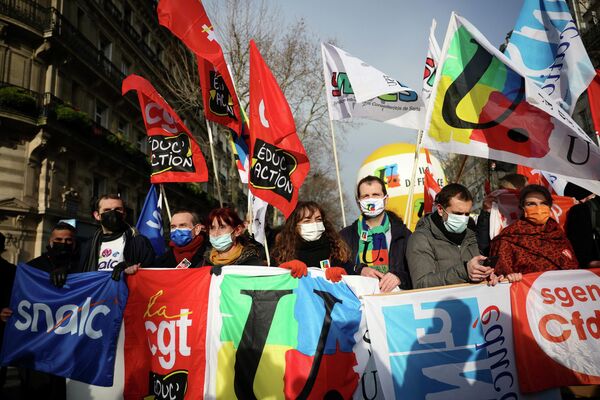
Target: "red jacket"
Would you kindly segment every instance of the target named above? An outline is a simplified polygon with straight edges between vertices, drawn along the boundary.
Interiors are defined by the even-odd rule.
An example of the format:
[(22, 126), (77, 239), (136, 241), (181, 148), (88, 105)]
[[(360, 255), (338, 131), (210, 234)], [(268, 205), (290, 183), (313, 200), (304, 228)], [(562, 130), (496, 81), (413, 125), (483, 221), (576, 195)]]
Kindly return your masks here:
[(550, 218), (545, 225), (535, 225), (523, 219), (518, 220), (501, 231), (499, 235), (492, 240), (490, 252), (490, 256), (499, 256), (494, 270), (497, 275), (506, 275), (510, 273), (526, 273), (565, 269), (577, 269), (578, 265), (573, 249), (565, 234), (556, 221)]

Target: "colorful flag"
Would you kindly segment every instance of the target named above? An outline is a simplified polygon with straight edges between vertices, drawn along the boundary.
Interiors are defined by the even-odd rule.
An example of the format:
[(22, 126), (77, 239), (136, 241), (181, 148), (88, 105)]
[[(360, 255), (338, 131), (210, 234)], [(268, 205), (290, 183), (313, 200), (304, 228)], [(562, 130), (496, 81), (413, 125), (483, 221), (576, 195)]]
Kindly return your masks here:
[(435, 197), (441, 190), (439, 183), (435, 179), (433, 175), (433, 166), (430, 157), (429, 152), (426, 148), (425, 150), (427, 165), (427, 167), (424, 172), (424, 213), (431, 213), (434, 209)]
[(24, 264), (20, 264), (17, 269), (10, 306), (14, 313), (6, 324), (0, 364), (18, 366), (76, 380), (97, 386), (113, 386), (115, 351), (125, 305), (127, 301), (128, 289), (124, 280), (116, 281), (111, 278), (111, 274), (97, 272), (69, 274), (66, 283), (61, 289), (51, 284), (49, 274)]
[(323, 42), (321, 46), (329, 112), (331, 120), (339, 120), (347, 118), (364, 118), (387, 123), (392, 125), (414, 129), (422, 129), (425, 115), (425, 110), (423, 102), (416, 92), (380, 71), (368, 65), (361, 60), (334, 46)]
[(203, 399), (206, 362), (205, 350), (208, 298), (211, 279), (210, 268), (193, 269), (143, 270), (127, 278), (131, 294), (125, 312), (125, 399), (141, 399), (145, 398), (160, 399)]
[(600, 296), (600, 270), (596, 269), (585, 270), (551, 271), (524, 275), (523, 280), (511, 286), (511, 299), (515, 340), (515, 349), (518, 369), (520, 388), (522, 392), (534, 392), (550, 388), (574, 385), (600, 384), (600, 354), (598, 342), (600, 338), (600, 312), (597, 307)]
[(200, 78), (203, 95), (205, 115), (207, 119), (223, 125), (235, 131), (240, 134), (242, 121), (239, 102), (236, 94), (234, 85), (225, 60), (218, 36), (200, 0), (160, 0), (157, 7), (157, 11), (159, 23), (167, 28), (185, 44), (197, 57)]
[(590, 110), (592, 117), (594, 129), (596, 136), (600, 136), (600, 70), (596, 70), (596, 74), (593, 80), (588, 88), (588, 99)]
[(549, 189), (551, 192), (560, 196), (563, 196), (568, 183), (572, 183), (586, 189), (595, 194), (600, 195), (600, 181), (594, 180), (575, 178), (540, 170), (518, 165), (517, 168), (517, 173), (521, 174), (528, 177), (528, 183), (533, 183), (541, 185)]
[(363, 340), (366, 331), (360, 303), (351, 286), (343, 281), (335, 284), (325, 280), (323, 271), (311, 271), (309, 276), (299, 279), (292, 278), (288, 271), (276, 268), (227, 266), (219, 276), (214, 276), (211, 286), (207, 357), (209, 361), (206, 397), (221, 399), (274, 398), (319, 398), (352, 398), (368, 359), (368, 343)]
[(150, 83), (142, 77), (132, 74), (124, 79), (122, 85), (122, 94), (124, 95), (131, 90), (136, 90), (148, 136), (151, 152), (151, 183), (180, 182), (204, 182), (208, 180), (208, 172), (205, 160), (198, 144), (189, 130), (174, 111)]
[[(580, 36), (574, 19), (565, 0), (525, 0), (508, 44), (505, 53), (526, 76), (537, 83), (548, 97), (571, 115), (578, 98), (586, 89), (594, 77), (595, 72)], [(527, 99), (535, 102), (536, 98), (530, 98), (529, 93)]]
[(422, 97), (426, 107), (432, 91), (437, 69), (439, 63), (441, 52), (439, 45), (435, 36), (436, 20), (433, 18), (429, 36), (429, 43), (428, 52), (426, 60), (423, 78), (423, 82)]
[(163, 224), (161, 212), (161, 201), (156, 192), (156, 187), (152, 184), (145, 199), (143, 207), (136, 225), (138, 232), (149, 239), (152, 245), (156, 255), (161, 256), (165, 251), (165, 240), (163, 234)]
[[(600, 180), (600, 150), (577, 125), (566, 112), (551, 103), (543, 91), (530, 81), (523, 78), (509, 60), (495, 48), (465, 19), (453, 14), (450, 21), (438, 74), (427, 119), (423, 143), (427, 148), (520, 164), (568, 176)], [(525, 100), (525, 90), (530, 98), (536, 98), (535, 106)]]
[(304, 148), (297, 134), (293, 116), (284, 95), (271, 72), (261, 56), (254, 41), (250, 41), (250, 120), (252, 125), (251, 134), (250, 152), (252, 158), (249, 182), (249, 187), (253, 194), (279, 209), (287, 219), (295, 207), (298, 200), (298, 192), (310, 168), (309, 161)]

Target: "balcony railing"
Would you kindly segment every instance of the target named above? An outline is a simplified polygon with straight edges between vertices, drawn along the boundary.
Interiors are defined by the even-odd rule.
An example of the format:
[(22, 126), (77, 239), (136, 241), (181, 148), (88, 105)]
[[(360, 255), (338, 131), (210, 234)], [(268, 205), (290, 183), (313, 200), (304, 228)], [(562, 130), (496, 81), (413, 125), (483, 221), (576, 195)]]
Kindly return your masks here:
[(49, 9), (40, 5), (36, 2), (31, 0), (0, 0), (0, 14), (19, 21), (40, 31), (42, 31), (48, 27), (50, 22), (50, 14)]

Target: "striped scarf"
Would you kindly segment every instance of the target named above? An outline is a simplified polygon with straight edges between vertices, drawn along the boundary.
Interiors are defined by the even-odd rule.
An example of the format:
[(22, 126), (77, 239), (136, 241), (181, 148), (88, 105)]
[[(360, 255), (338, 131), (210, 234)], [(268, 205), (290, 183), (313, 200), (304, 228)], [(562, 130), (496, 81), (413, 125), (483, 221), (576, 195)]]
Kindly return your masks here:
[(389, 271), (389, 256), (386, 237), (386, 233), (390, 230), (390, 222), (386, 212), (381, 225), (370, 228), (364, 219), (363, 215), (360, 215), (358, 221), (358, 228), (359, 242), (357, 258), (357, 265), (365, 265), (378, 271), (385, 274)]

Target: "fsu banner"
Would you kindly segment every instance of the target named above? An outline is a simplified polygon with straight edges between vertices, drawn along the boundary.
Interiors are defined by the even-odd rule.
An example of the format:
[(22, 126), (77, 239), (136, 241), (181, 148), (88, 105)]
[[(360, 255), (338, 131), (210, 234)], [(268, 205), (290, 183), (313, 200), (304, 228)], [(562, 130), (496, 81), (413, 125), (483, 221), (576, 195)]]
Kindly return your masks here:
[[(222, 275), (213, 278), (211, 285), (207, 350), (208, 368), (206, 397), (211, 398), (231, 399), (264, 398), (282, 399), (287, 398), (352, 398), (369, 357), (367, 342), (363, 340), (366, 330), (362, 315), (360, 302), (350, 285), (343, 282), (335, 284), (325, 280), (321, 271), (311, 271), (309, 276), (298, 279), (292, 278), (288, 271), (275, 268), (230, 266), (223, 269)], [(362, 279), (363, 289), (374, 294), (377, 284), (375, 280)]]
[[(513, 345), (511, 309), (508, 284), (501, 284), (495, 287), (488, 287), (484, 285), (462, 285), (425, 291), (410, 291), (389, 295), (363, 297), (372, 348), (383, 390), (386, 399), (517, 399), (522, 398), (519, 389)], [(545, 393), (543, 398), (550, 398), (558, 393)], [(544, 372), (543, 364), (537, 364), (536, 369)]]
[(309, 161), (304, 148), (296, 132), (295, 122), (288, 103), (273, 75), (259, 53), (255, 43), (251, 39), (250, 44), (250, 117), (251, 125), (250, 136), (251, 140), (250, 147), (251, 160), (249, 179), (249, 187), (253, 194), (280, 210), (287, 219), (295, 207), (298, 200), (298, 192), (310, 168)]
[(17, 269), (10, 306), (14, 313), (6, 324), (0, 364), (23, 367), (64, 377), (99, 386), (112, 386), (117, 341), (128, 292), (125, 282), (112, 280), (111, 274), (98, 272), (70, 274), (63, 288), (58, 288), (51, 284), (49, 274), (21, 263)]
[(122, 87), (122, 94), (124, 95), (131, 90), (136, 90), (148, 136), (148, 140), (151, 151), (151, 183), (182, 182), (204, 182), (208, 180), (208, 172), (205, 160), (198, 144), (189, 130), (174, 111), (150, 83), (142, 77), (132, 74), (123, 80)]
[(125, 399), (164, 399), (175, 400), (203, 398), (206, 360), (205, 355), (206, 321), (210, 280), (210, 268), (194, 269), (142, 270), (127, 278), (131, 294), (125, 312)]
[(511, 292), (515, 341), (520, 385), (522, 392), (529, 392), (569, 385), (600, 384), (600, 353), (598, 343), (600, 336), (600, 312), (598, 305), (600, 301), (600, 269), (555, 271), (525, 275), (521, 282), (512, 285)]

